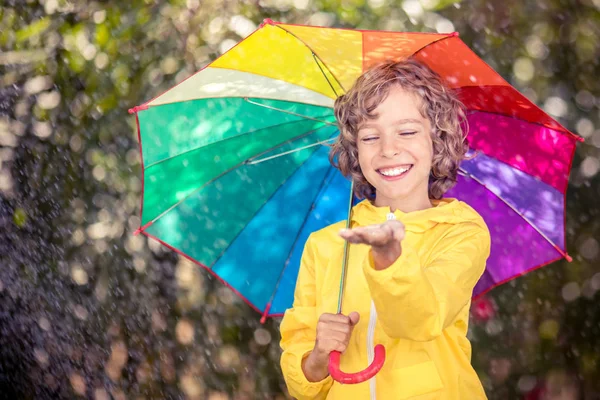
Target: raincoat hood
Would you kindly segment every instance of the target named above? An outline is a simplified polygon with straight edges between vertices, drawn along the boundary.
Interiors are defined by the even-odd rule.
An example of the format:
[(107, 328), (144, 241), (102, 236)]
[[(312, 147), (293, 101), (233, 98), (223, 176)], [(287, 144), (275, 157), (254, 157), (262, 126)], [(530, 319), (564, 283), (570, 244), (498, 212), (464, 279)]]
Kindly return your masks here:
[[(479, 225), (483, 222), (480, 216), (468, 204), (453, 198), (445, 198), (438, 200), (431, 200), (433, 207), (426, 209), (406, 213), (399, 210), (393, 212), (397, 220), (401, 221), (405, 226), (406, 231), (417, 233), (422, 233), (432, 228), (441, 223), (448, 224), (456, 224), (468, 222), (472, 222)], [(374, 224), (379, 224), (385, 221), (387, 216), (391, 211), (390, 206), (384, 206), (380, 207), (373, 205), (370, 200), (364, 200), (353, 207), (351, 221), (355, 224), (362, 226)]]

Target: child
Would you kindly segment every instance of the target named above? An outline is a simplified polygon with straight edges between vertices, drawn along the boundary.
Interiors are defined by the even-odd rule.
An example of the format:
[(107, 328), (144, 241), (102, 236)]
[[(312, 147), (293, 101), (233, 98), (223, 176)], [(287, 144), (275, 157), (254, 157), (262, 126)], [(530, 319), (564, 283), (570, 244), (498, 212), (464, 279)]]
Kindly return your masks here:
[[(466, 336), (472, 290), (483, 272), (490, 249), (490, 234), (482, 218), (466, 203), (441, 196), (455, 184), (458, 167), (467, 150), (463, 128), (464, 113), (461, 104), (436, 73), (414, 60), (380, 64), (362, 75), (348, 93), (335, 100), (335, 113), (341, 132), (331, 151), (331, 159), (338, 158), (335, 166), (354, 181), (356, 195), (366, 198), (352, 208), (351, 229), (344, 230), (345, 220), (311, 234), (306, 244), (298, 277), (293, 308), (287, 310), (281, 325), (282, 369), (290, 394), (299, 399), (432, 399), (472, 400), (487, 399), (471, 363), (471, 346)], [(330, 351), (342, 351), (341, 370), (350, 373), (365, 369), (373, 359), (373, 346), (383, 344), (386, 349), (386, 362), (375, 378), (363, 383), (346, 386), (332, 380), (327, 369)], [(351, 242), (342, 313), (336, 314), (344, 241)]]

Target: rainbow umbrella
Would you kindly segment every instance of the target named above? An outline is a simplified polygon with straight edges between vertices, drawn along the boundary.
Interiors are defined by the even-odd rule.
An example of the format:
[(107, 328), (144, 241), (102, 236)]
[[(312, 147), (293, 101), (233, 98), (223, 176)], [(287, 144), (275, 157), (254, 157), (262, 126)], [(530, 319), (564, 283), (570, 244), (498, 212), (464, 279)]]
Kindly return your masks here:
[(329, 164), (327, 146), (338, 134), (333, 113), (333, 101), (347, 90), (364, 70), (381, 61), (414, 57), (440, 74), (468, 108), (469, 147), (478, 155), (462, 163), (457, 185), (447, 195), (467, 202), (483, 216), (492, 233), (492, 247), (487, 269), (475, 289), (474, 296), (536, 268), (567, 256), (565, 240), (565, 194), (577, 137), (523, 96), (465, 45), (457, 34), (411, 33), (351, 30), (284, 24), (266, 20), (255, 32), (197, 73), (156, 98), (130, 110), (136, 115), (143, 169), (141, 227), (136, 231), (154, 239), (197, 263), (226, 284), (264, 317), (279, 316), (292, 305), (296, 278), (305, 241), (311, 232), (347, 218), (350, 182)]

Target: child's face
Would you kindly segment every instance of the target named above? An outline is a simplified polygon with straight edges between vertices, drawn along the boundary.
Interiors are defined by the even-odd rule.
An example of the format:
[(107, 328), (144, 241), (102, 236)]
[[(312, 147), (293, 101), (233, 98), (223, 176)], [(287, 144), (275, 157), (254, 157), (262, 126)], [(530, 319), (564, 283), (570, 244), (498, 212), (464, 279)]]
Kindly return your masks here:
[(428, 118), (422, 116), (419, 109), (421, 99), (411, 92), (406, 91), (398, 86), (393, 86), (385, 100), (375, 109), (376, 119), (366, 121), (359, 129), (357, 141), (359, 163), (363, 174), (369, 183), (376, 188), (377, 203), (389, 205), (396, 200), (405, 200), (415, 196), (427, 199), (429, 177), (432, 163), (433, 149), (431, 134), (431, 125)]

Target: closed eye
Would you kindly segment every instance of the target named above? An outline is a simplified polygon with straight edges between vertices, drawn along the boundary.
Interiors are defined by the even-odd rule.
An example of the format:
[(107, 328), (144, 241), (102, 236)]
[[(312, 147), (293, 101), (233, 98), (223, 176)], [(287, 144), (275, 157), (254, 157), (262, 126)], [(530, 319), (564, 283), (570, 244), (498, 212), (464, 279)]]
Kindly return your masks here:
[(411, 136), (416, 134), (416, 132), (415, 131), (412, 131), (408, 132), (401, 132), (400, 135), (403, 136)]
[(374, 141), (378, 139), (378, 137), (366, 137), (368, 138), (363, 138), (362, 141), (365, 142), (370, 142)]

